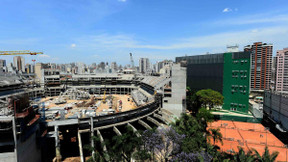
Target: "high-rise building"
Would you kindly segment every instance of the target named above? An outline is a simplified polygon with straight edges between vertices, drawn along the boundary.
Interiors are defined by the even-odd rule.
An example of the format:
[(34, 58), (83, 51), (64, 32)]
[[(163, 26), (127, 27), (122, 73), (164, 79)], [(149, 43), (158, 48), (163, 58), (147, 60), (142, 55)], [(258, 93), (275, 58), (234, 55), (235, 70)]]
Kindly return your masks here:
[(6, 60), (4, 60), (0, 59), (0, 68), (2, 68), (6, 66)]
[(272, 59), (273, 45), (271, 44), (264, 43), (260, 42), (256, 42), (252, 45), (248, 45), (244, 47), (244, 51), (250, 51), (251, 53), (251, 77), (250, 75), (251, 81), (250, 86), (251, 90), (265, 90), (270, 89), (271, 77), (272, 63)]
[(288, 91), (288, 48), (284, 48), (283, 50), (278, 50), (276, 56), (276, 68), (275, 66), (276, 72), (276, 76), (275, 80), (276, 86), (275, 90), (278, 91)]
[(249, 108), (249, 90), (250, 62), (250, 52), (226, 52), (228, 53), (211, 54), (192, 56), (176, 57), (176, 62), (186, 61), (187, 70), (187, 85), (193, 92), (203, 89), (212, 89), (221, 93), (224, 97), (224, 103), (222, 108), (226, 110), (236, 111), (243, 112), (247, 113)]
[(270, 86), (272, 91), (276, 90), (276, 59), (278, 58), (274, 57), (272, 58), (272, 62), (271, 77), (271, 82)]
[(112, 72), (116, 72), (118, 70), (117, 63), (116, 62), (112, 62), (111, 65)]
[(30, 64), (26, 64), (25, 69), (27, 70), (25, 70), (27, 74), (35, 73), (34, 72), (34, 67), (35, 69), (34, 65)]
[(148, 58), (140, 58), (139, 61), (139, 72), (141, 73), (145, 73), (149, 71), (150, 69), (150, 63)]
[(0, 59), (0, 72), (6, 71), (3, 69), (6, 69), (6, 60), (4, 60)]
[(13, 59), (14, 67), (15, 67), (17, 71), (25, 72), (25, 61), (24, 57), (20, 56), (15, 56)]

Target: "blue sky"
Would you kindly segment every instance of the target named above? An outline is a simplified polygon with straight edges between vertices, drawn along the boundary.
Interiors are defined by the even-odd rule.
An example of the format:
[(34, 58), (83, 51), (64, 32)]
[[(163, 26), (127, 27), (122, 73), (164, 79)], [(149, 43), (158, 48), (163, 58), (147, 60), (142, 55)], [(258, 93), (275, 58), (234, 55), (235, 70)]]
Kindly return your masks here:
[[(241, 51), (245, 45), (260, 41), (274, 44), (274, 52), (288, 46), (288, 0), (203, 0), (199, 1), (191, 0), (24, 0), (0, 0), (0, 50), (20, 50), (43, 51), (45, 55), (31, 56), (25, 56), (27, 63), (34, 59), (38, 62), (53, 62), (57, 63), (82, 62), (89, 64), (93, 62), (98, 63), (102, 61), (116, 61), (121, 64), (129, 64), (129, 52), (133, 53), (136, 64), (140, 57), (147, 57), (154, 62), (165, 59), (173, 59), (177, 56), (224, 52), (227, 45), (239, 44)], [(13, 60), (8, 56), (1, 56), (0, 59)]]

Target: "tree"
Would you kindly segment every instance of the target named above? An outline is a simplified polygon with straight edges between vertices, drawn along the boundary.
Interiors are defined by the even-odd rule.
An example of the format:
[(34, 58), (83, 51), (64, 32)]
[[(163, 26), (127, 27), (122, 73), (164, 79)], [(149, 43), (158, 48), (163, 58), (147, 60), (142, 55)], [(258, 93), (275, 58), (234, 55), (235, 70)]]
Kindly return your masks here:
[(157, 155), (157, 160), (166, 161), (168, 161), (168, 158), (179, 153), (181, 149), (181, 145), (183, 140), (185, 137), (185, 135), (181, 135), (177, 133), (174, 129), (169, 127), (170, 128), (160, 128), (156, 130), (150, 130), (144, 131), (143, 135), (142, 136), (144, 148), (145, 148), (150, 152), (152, 152), (154, 158), (154, 155)]
[(187, 152), (199, 152), (203, 146), (205, 148), (206, 143), (205, 134), (204, 134), (206, 130), (205, 129), (202, 125), (199, 124), (196, 118), (191, 115), (188, 115), (183, 113), (180, 118), (175, 121), (176, 122), (171, 124), (174, 129), (180, 134), (185, 135), (185, 138), (181, 146), (182, 151)]
[(214, 146), (215, 144), (215, 143), (219, 141), (223, 145), (222, 135), (219, 128), (215, 129), (211, 128), (207, 131), (209, 131), (209, 137), (212, 137), (213, 138)]
[(250, 151), (249, 150), (246, 154), (243, 148), (242, 147), (238, 147), (239, 152), (238, 150), (238, 152), (234, 154), (233, 159), (235, 162), (251, 162), (255, 161), (253, 153)]
[(111, 161), (122, 161), (123, 157), (125, 160), (126, 161), (130, 161), (133, 154), (135, 150), (140, 150), (140, 146), (142, 145), (140, 136), (139, 138), (130, 126), (126, 126), (126, 131), (120, 136), (114, 136), (111, 141), (106, 141), (107, 148), (109, 148), (108, 151), (108, 153), (111, 159)]
[(266, 145), (264, 153), (263, 152), (262, 157), (257, 150), (253, 149), (254, 153), (255, 153), (255, 157), (256, 161), (261, 162), (274, 162), (276, 159), (279, 153), (280, 152), (274, 152), (271, 154), (270, 155), (269, 150), (267, 146)]
[(103, 162), (107, 161), (105, 159), (105, 154), (102, 148), (103, 148), (103, 144), (101, 144), (100, 139), (99, 137), (95, 136), (91, 137), (91, 140), (93, 140), (95, 148), (90, 145), (85, 145), (84, 148), (85, 149), (91, 152), (91, 154), (94, 150), (94, 153), (90, 159), (87, 160), (92, 162), (96, 161)]
[(196, 96), (199, 97), (199, 101), (203, 103), (206, 108), (207, 106), (211, 109), (212, 108), (216, 105), (221, 105), (223, 104), (223, 100), (224, 98), (221, 93), (218, 92), (210, 89), (203, 89), (205, 90), (201, 90), (196, 93)]
[(186, 100), (187, 110), (191, 112), (193, 116), (194, 115), (195, 116), (198, 112), (198, 111), (201, 107), (202, 103), (199, 101), (199, 97), (195, 94), (197, 93), (193, 91), (189, 88), (191, 87), (187, 87), (186, 92)]

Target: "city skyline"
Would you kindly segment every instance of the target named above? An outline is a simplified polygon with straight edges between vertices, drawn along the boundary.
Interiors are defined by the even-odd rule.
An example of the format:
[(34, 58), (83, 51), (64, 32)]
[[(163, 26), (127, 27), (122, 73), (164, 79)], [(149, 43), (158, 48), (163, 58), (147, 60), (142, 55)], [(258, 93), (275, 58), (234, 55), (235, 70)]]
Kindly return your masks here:
[[(0, 43), (3, 50), (24, 50), (43, 51), (45, 55), (33, 56), (24, 56), (28, 63), (34, 58), (38, 62), (53, 62), (57, 63), (82, 62), (89, 64), (93, 62), (115, 62), (124, 65), (129, 63), (129, 52), (133, 53), (134, 59), (138, 60), (142, 57), (147, 57), (153, 62), (168, 59), (172, 59), (180, 55), (196, 55), (200, 54), (225, 52), (227, 45), (239, 44), (241, 50), (246, 45), (261, 41), (274, 44), (273, 56), (277, 55), (275, 51), (287, 47), (288, 38), (284, 36), (288, 33), (287, 27), (288, 23), (286, 6), (287, 2), (283, 0), (275, 1), (245, 1), (238, 2), (216, 1), (202, 1), (196, 2), (184, 1), (180, 3), (175, 1), (140, 1), (126, 0), (88, 1), (83, 2), (77, 1), (51, 1), (42, 3), (33, 0), (29, 2), (15, 1), (0, 1), (2, 14), (0, 16), (2, 24), (0, 28)], [(11, 62), (11, 57), (2, 56), (1, 58)], [(12, 8), (18, 11), (12, 13)], [(18, 3), (20, 7), (14, 6)], [(21, 26), (21, 30), (17, 29)]]

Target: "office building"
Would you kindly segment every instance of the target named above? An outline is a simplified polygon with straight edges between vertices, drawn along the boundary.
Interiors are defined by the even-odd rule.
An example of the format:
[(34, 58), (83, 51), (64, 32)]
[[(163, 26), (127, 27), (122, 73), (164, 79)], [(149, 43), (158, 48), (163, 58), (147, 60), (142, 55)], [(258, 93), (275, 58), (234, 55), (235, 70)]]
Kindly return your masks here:
[(140, 58), (139, 61), (139, 72), (142, 73), (147, 73), (150, 69), (150, 63), (148, 58)]
[(248, 51), (251, 52), (251, 73), (250, 71), (251, 77), (251, 81), (250, 86), (251, 90), (266, 90), (270, 89), (271, 78), (272, 64), (272, 59), (273, 45), (271, 44), (264, 43), (260, 42), (256, 42), (252, 45), (248, 45), (244, 47), (244, 51)]
[(221, 93), (224, 97), (224, 103), (222, 108), (226, 110), (236, 111), (241, 112), (248, 112), (249, 106), (249, 86), (250, 64), (250, 52), (226, 52), (228, 53), (212, 54), (192, 56), (176, 57), (176, 62), (186, 61), (187, 67), (187, 85), (191, 90), (195, 92), (202, 89), (212, 89)]
[(275, 66), (276, 72), (276, 76), (275, 81), (276, 89), (274, 90), (279, 91), (288, 91), (288, 48), (284, 48), (283, 50), (278, 50), (276, 56), (276, 68)]
[(24, 57), (20, 56), (15, 56), (13, 59), (13, 64), (16, 69), (16, 71), (21, 72), (19, 71), (24, 72), (25, 72), (25, 61)]

